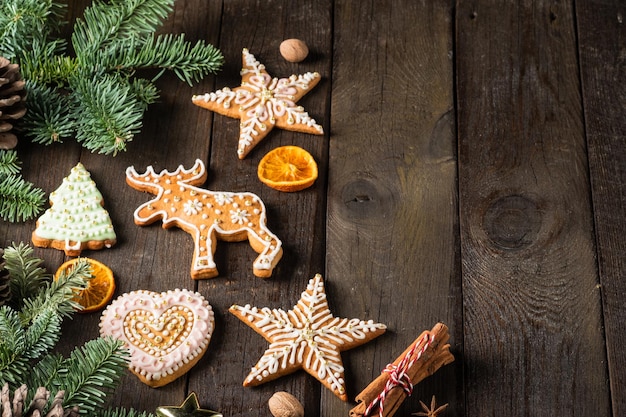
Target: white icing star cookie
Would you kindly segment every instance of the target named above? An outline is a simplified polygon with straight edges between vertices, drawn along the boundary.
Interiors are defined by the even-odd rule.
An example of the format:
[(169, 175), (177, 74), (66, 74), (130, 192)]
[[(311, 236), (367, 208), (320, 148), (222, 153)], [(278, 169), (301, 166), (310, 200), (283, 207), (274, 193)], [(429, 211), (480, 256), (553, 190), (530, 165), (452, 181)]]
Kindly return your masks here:
[(190, 370), (204, 354), (210, 341), (214, 328), (214, 314), (211, 307), (201, 294), (183, 289), (159, 293), (141, 290), (123, 294), (111, 303), (103, 313), (100, 322), (100, 336), (111, 336), (124, 342), (130, 353), (129, 369), (146, 384), (152, 387), (159, 387), (170, 383)]
[(383, 324), (357, 319), (335, 318), (329, 310), (322, 277), (319, 273), (310, 282), (297, 304), (290, 310), (275, 309), (233, 305), (229, 311), (265, 338), (271, 344), (243, 382), (243, 386), (255, 386), (302, 369), (316, 378), (340, 398), (347, 401), (344, 377), (344, 370), (340, 352), (362, 345), (384, 333), (387, 327)]
[(273, 78), (268, 74), (264, 65), (257, 61), (247, 49), (243, 49), (242, 55), (243, 67), (241, 71), (242, 82), (240, 86), (232, 89), (226, 87), (215, 92), (192, 96), (192, 102), (200, 107), (234, 118), (241, 119), (239, 142), (237, 150), (239, 159), (243, 159), (274, 127), (286, 130), (322, 135), (324, 129), (300, 106), (296, 105), (297, 101), (314, 87), (322, 79), (319, 73), (308, 72), (302, 75), (292, 75), (288, 78)]

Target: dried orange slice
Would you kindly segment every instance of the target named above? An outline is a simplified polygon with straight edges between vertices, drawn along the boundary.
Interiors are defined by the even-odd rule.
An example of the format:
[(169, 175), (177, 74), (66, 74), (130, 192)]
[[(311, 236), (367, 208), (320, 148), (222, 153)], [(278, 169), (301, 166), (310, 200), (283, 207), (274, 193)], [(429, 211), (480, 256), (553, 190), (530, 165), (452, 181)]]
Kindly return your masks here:
[(311, 186), (317, 178), (318, 174), (318, 170), (317, 165), (313, 157), (305, 150), (296, 146), (282, 146), (274, 149), (266, 154), (259, 163), (257, 173), (260, 180), (265, 184), (274, 189), (286, 192), (293, 192), (301, 190)]
[(83, 310), (77, 310), (81, 313), (88, 313), (100, 310), (112, 299), (115, 289), (115, 283), (113, 274), (110, 268), (98, 261), (90, 258), (83, 257), (72, 259), (62, 264), (57, 270), (55, 274), (55, 280), (64, 272), (62, 271), (71, 270), (79, 260), (87, 261), (90, 267), (92, 276), (85, 289), (77, 292), (73, 300), (82, 306)]

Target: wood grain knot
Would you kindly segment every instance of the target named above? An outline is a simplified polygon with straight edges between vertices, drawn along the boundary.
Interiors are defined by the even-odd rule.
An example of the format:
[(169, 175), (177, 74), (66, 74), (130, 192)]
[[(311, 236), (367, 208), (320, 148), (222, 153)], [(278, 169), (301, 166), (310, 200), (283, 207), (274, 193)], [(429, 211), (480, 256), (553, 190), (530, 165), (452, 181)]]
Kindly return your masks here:
[(354, 219), (369, 219), (368, 223), (379, 217), (383, 222), (390, 208), (389, 205), (392, 200), (389, 191), (366, 179), (360, 178), (346, 184), (341, 191), (341, 198), (347, 217)]
[(510, 195), (495, 200), (487, 209), (484, 218), (483, 226), (487, 235), (492, 241), (496, 245), (501, 248), (511, 250), (521, 249), (530, 245), (535, 242), (542, 223), (542, 215), (536, 203), (526, 197), (518, 195)]

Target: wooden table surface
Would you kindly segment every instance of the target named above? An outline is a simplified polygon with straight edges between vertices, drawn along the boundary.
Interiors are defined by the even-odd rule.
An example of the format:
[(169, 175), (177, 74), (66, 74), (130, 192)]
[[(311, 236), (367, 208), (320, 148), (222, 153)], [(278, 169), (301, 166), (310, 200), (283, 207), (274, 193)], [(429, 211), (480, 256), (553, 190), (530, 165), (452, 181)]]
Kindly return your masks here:
[[(202, 406), (230, 416), (268, 416), (267, 399), (276, 391), (289, 391), (303, 402), (306, 416), (346, 416), (355, 396), (422, 331), (441, 321), (449, 327), (455, 362), (416, 386), (396, 415), (409, 416), (436, 395), (438, 403), (450, 403), (443, 416), (626, 416), (626, 239), (626, 4), (619, 0), (531, 1), (414, 1), (179, 0), (162, 31), (208, 41), (220, 49), (227, 60), (221, 72), (191, 87), (168, 74), (157, 81), (162, 99), (148, 109), (141, 133), (116, 158), (90, 153), (72, 141), (48, 147), (21, 142), (18, 149), (25, 177), (49, 194), (79, 161), (86, 165), (101, 192), (119, 238), (112, 249), (82, 253), (110, 265), (117, 277), (117, 295), (134, 290), (194, 289), (205, 295), (215, 310), (217, 327), (206, 355), (186, 376), (160, 389), (149, 388), (129, 373), (110, 403), (152, 411), (159, 405), (180, 405), (188, 392), (195, 390)], [(125, 185), (125, 169), (190, 167), (198, 157), (208, 165), (209, 179), (203, 187), (213, 190), (255, 192), (266, 202), (269, 226), (284, 242), (284, 256), (269, 280), (252, 276), (253, 250), (245, 243), (218, 243), (216, 255), (219, 277), (195, 282), (189, 276), (193, 242), (183, 230), (135, 226), (132, 211), (151, 197)], [(233, 303), (290, 309), (315, 273), (325, 276), (330, 307), (336, 316), (372, 319), (386, 324), (389, 332), (369, 344), (342, 353), (350, 403), (343, 402), (303, 371), (254, 388), (242, 388), (243, 379), (268, 345), (261, 337), (227, 311)], [(299, 102), (326, 129), (323, 137), (275, 129), (242, 161), (236, 155), (239, 122), (192, 105), (190, 96), (240, 84), (241, 50), (247, 47), (274, 77), (318, 71), (323, 81)], [(311, 152), (321, 172), (313, 187), (297, 193), (281, 193), (261, 184), (256, 175), (258, 161), (271, 149), (292, 143)], [(80, 315), (64, 325), (61, 351), (98, 336), (99, 314)], [(279, 54), (279, 44), (285, 38), (301, 38), (310, 46), (310, 56), (300, 64), (287, 63)], [(29, 240), (35, 220), (20, 224), (0, 223), (2, 245)], [(51, 270), (65, 260), (64, 253), (51, 249), (35, 250)], [(89, 1), (70, 1), (70, 16), (79, 16)]]

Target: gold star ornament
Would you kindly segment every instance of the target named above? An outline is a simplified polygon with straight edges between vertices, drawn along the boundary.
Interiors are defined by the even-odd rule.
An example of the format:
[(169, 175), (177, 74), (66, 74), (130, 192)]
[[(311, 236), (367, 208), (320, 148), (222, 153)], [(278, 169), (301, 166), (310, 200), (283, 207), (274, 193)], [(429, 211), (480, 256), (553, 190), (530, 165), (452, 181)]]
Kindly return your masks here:
[(308, 284), (296, 305), (290, 310), (275, 309), (233, 305), (229, 311), (265, 338), (271, 344), (243, 382), (243, 386), (255, 386), (302, 369), (313, 376), (344, 401), (348, 400), (345, 387), (344, 370), (340, 352), (359, 346), (383, 334), (387, 327), (383, 324), (357, 319), (338, 318), (333, 316), (329, 309), (322, 276), (318, 273)]
[(240, 133), (237, 151), (239, 159), (243, 159), (274, 127), (291, 131), (323, 135), (323, 128), (300, 106), (296, 105), (297, 101), (317, 85), (321, 78), (320, 74), (316, 72), (308, 72), (302, 75), (292, 75), (288, 78), (272, 78), (267, 72), (264, 65), (259, 62), (247, 49), (243, 49), (242, 57), (243, 65), (241, 72), (242, 81), (240, 86), (232, 89), (227, 87), (214, 92), (201, 95), (194, 95), (191, 100), (195, 105), (229, 117), (240, 119)]
[(159, 417), (223, 417), (223, 415), (214, 411), (201, 409), (195, 392), (192, 392), (180, 406), (160, 406), (156, 408), (156, 415)]

